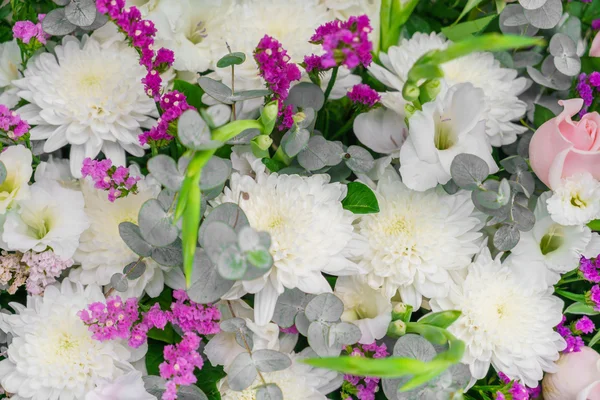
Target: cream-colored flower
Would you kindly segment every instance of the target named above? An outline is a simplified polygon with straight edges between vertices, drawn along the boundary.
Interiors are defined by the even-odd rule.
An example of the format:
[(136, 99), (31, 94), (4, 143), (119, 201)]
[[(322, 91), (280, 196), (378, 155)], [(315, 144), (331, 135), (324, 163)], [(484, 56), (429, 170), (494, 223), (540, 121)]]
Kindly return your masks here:
[(0, 153), (0, 160), (6, 169), (7, 175), (4, 181), (0, 185), (0, 214), (5, 214), (11, 207), (15, 201), (26, 199), (29, 197), (29, 187), (28, 183), (33, 172), (32, 163), (32, 154), (30, 150), (21, 145), (11, 146)]

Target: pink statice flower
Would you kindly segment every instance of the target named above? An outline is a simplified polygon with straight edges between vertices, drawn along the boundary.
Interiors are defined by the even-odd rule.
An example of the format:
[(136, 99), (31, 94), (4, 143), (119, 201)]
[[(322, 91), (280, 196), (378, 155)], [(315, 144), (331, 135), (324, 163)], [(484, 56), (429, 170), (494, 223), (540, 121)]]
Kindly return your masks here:
[(78, 314), (82, 321), (87, 325), (89, 330), (93, 333), (92, 337), (97, 340), (102, 341), (121, 339), (126, 339), (130, 337), (132, 327), (139, 318), (139, 312), (137, 298), (129, 298), (125, 302), (117, 296), (107, 298), (106, 303), (100, 302), (96, 302), (89, 305), (87, 309), (81, 310)]
[(566, 348), (562, 351), (565, 353), (575, 352), (579, 352), (581, 348), (585, 345), (582, 338), (576, 334), (571, 327), (566, 325), (566, 318), (563, 314), (563, 317), (561, 321), (556, 327), (557, 332), (565, 339), (566, 343)]
[(347, 97), (358, 107), (366, 111), (373, 108), (380, 103), (381, 97), (376, 91), (366, 84), (357, 84), (347, 93)]
[(164, 94), (160, 100), (160, 105), (164, 112), (158, 120), (156, 125), (148, 131), (143, 133), (139, 136), (139, 140), (142, 145), (149, 143), (156, 143), (160, 145), (167, 143), (175, 137), (170, 132), (175, 132), (175, 127), (174, 125), (177, 120), (186, 110), (193, 109), (193, 107), (187, 103), (186, 97), (183, 93), (176, 91), (171, 91), (171, 92)]
[(254, 58), (258, 65), (261, 77), (265, 80), (267, 86), (273, 93), (272, 99), (278, 100), (279, 112), (279, 116), (283, 117), (279, 127), (280, 130), (290, 129), (293, 124), (293, 119), (291, 118), (292, 106), (286, 106), (282, 103), (287, 99), (291, 82), (301, 79), (301, 74), (299, 69), (296, 64), (290, 62), (290, 58), (286, 50), (282, 47), (281, 43), (272, 37), (265, 35), (258, 44), (254, 52)]
[[(354, 394), (358, 400), (374, 400), (375, 394), (379, 389), (380, 378), (370, 377), (364, 377), (347, 374), (344, 377), (344, 381), (342, 387), (342, 397), (347, 398), (351, 397), (350, 394)], [(358, 344), (353, 347), (351, 347), (347, 350), (350, 356), (372, 358), (386, 358), (389, 354), (385, 344), (379, 345), (375, 342), (365, 345)]]
[(38, 14), (38, 22), (34, 23), (31, 21), (23, 20), (25, 21), (18, 21), (14, 24), (13, 29), (13, 35), (15, 39), (19, 39), (25, 44), (30, 44), (31, 40), (36, 39), (40, 43), (44, 45), (47, 43), (47, 40), (50, 36), (43, 31), (41, 23), (45, 17), (45, 14)]
[(581, 256), (579, 270), (581, 274), (587, 281), (595, 283), (600, 283), (600, 275), (598, 265), (598, 258), (586, 259), (588, 258)]
[(5, 133), (7, 137), (15, 141), (21, 138), (29, 132), (30, 127), (28, 123), (22, 119), (16, 112), (9, 109), (4, 105), (0, 104), (0, 131)]
[(181, 342), (174, 345), (165, 346), (163, 354), (165, 361), (159, 365), (160, 376), (164, 379), (168, 380), (165, 392), (162, 397), (162, 400), (173, 400), (177, 398), (176, 390), (178, 385), (188, 386), (196, 383), (197, 379), (193, 373), (196, 368), (201, 369), (203, 366), (203, 360), (198, 351), (201, 339), (195, 333), (186, 332)]
[(585, 73), (581, 73), (578, 78), (576, 89), (577, 93), (584, 103), (579, 115), (581, 117), (587, 113), (587, 111), (592, 104), (594, 100), (594, 91), (588, 79), (588, 75)]
[(596, 311), (600, 311), (600, 286), (597, 284), (592, 287), (590, 291), (586, 293), (586, 300), (587, 298), (589, 304), (593, 306)]
[(138, 191), (137, 182), (142, 178), (133, 176), (128, 168), (121, 166), (116, 167), (112, 165), (112, 161), (109, 159), (98, 161), (87, 158), (84, 159), (81, 171), (83, 177), (90, 177), (94, 182), (94, 187), (103, 190), (108, 190), (108, 199), (112, 202), (119, 198), (125, 197), (131, 193), (136, 194)]
[(582, 333), (587, 334), (591, 333), (595, 330), (595, 326), (593, 322), (589, 317), (585, 316), (583, 316), (583, 317), (576, 321), (573, 326), (575, 333)]

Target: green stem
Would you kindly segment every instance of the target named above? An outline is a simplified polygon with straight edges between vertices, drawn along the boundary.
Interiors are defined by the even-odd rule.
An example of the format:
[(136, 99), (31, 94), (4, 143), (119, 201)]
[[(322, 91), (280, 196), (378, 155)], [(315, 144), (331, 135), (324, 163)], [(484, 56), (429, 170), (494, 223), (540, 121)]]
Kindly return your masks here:
[(354, 116), (344, 124), (330, 139), (330, 140), (334, 140), (338, 138), (347, 132), (352, 129), (355, 118), (355, 116)]
[(569, 283), (571, 283), (584, 280), (586, 279), (582, 277), (578, 277), (576, 278), (566, 279), (562, 280), (557, 283), (557, 286), (560, 286)]
[(331, 77), (329, 81), (325, 92), (324, 95), (325, 102), (327, 101), (332, 90), (334, 86), (338, 74), (339, 66), (338, 68), (337, 66), (333, 68)]

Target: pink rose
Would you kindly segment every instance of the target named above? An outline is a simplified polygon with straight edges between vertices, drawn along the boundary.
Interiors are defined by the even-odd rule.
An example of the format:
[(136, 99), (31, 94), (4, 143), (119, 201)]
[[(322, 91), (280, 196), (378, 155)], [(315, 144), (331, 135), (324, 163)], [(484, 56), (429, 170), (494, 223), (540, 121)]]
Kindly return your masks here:
[(556, 188), (560, 185), (561, 179), (569, 177), (575, 174), (589, 172), (596, 180), (600, 180), (600, 116), (597, 112), (589, 113), (583, 116), (580, 121), (574, 121), (570, 119), (579, 112), (583, 105), (583, 99), (571, 99), (558, 102), (565, 108), (561, 114), (542, 125), (535, 133), (531, 141), (529, 150), (531, 166), (541, 181), (545, 183), (551, 189)]
[(589, 56), (592, 57), (600, 57), (600, 32), (598, 32), (595, 37), (591, 45), (589, 52)]
[(580, 352), (563, 353), (557, 362), (558, 371), (551, 374), (546, 374), (542, 382), (543, 394), (544, 400), (578, 400), (582, 399), (591, 400), (600, 400), (600, 372), (599, 368), (600, 356), (596, 351), (588, 347), (582, 347)]

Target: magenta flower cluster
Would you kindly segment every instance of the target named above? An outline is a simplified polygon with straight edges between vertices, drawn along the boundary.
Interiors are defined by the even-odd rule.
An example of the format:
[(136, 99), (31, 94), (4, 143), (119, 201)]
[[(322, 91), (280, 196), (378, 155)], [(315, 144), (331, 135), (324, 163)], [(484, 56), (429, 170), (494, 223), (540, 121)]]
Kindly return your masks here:
[(32, 39), (36, 39), (40, 43), (46, 45), (47, 39), (51, 37), (43, 31), (41, 24), (46, 14), (38, 14), (38, 23), (34, 23), (31, 21), (26, 20), (24, 21), (18, 21), (14, 24), (13, 29), (13, 35), (15, 39), (20, 39), (24, 44), (29, 44)]
[(11, 140), (16, 140), (22, 137), (29, 132), (30, 127), (28, 123), (21, 119), (19, 115), (15, 112), (10, 110), (4, 105), (0, 104), (0, 128)]
[[(563, 316), (562, 321), (557, 325), (556, 329), (559, 334), (565, 339), (567, 345), (563, 352), (567, 353), (576, 352), (580, 351), (581, 347), (585, 346), (583, 339), (578, 335), (582, 332), (575, 329), (579, 321), (574, 323), (570, 325), (566, 325), (566, 318), (567, 317)], [(587, 330), (586, 323), (584, 320), (579, 326)]]
[(296, 64), (290, 62), (290, 58), (280, 42), (266, 34), (258, 44), (254, 52), (254, 58), (259, 67), (260, 75), (265, 81), (267, 86), (273, 93), (273, 99), (278, 101), (279, 112), (278, 115), (281, 119), (279, 129), (283, 130), (291, 128), (293, 124), (292, 116), (293, 112), (292, 106), (286, 106), (282, 103), (287, 99), (291, 82), (301, 78), (301, 74), (299, 69)]
[(600, 311), (600, 285), (596, 284), (598, 285), (594, 285), (586, 294), (586, 297), (588, 304), (592, 305), (596, 311)]
[(33, 295), (38, 295), (42, 294), (47, 286), (55, 282), (63, 271), (73, 266), (74, 262), (71, 258), (65, 260), (57, 256), (52, 250), (48, 250), (40, 253), (36, 253), (32, 251), (24, 252), (21, 262), (27, 265), (29, 275), (26, 282), (26, 288), (29, 293)]
[(129, 338), (132, 326), (139, 318), (139, 311), (137, 298), (129, 298), (125, 302), (118, 296), (106, 298), (106, 303), (102, 302), (96, 302), (89, 305), (87, 309), (79, 311), (78, 315), (85, 324), (88, 325), (88, 329), (93, 333), (92, 337), (99, 341), (103, 341)]
[(600, 263), (597, 258), (588, 259), (582, 256), (580, 260), (580, 264), (579, 269), (580, 273), (587, 281), (595, 283), (600, 283), (600, 272), (599, 274)]
[(98, 161), (87, 158), (84, 159), (81, 171), (83, 177), (91, 177), (95, 184), (95, 188), (109, 191), (108, 196), (109, 201), (114, 202), (116, 199), (125, 197), (130, 193), (136, 194), (138, 191), (137, 183), (141, 177), (132, 176), (128, 168), (121, 166), (116, 167), (112, 165), (112, 161), (109, 159)]
[(169, 128), (181, 115), (185, 111), (189, 109), (193, 109), (193, 107), (187, 103), (186, 97), (183, 93), (176, 91), (172, 91), (163, 95), (160, 101), (160, 105), (163, 111), (163, 113), (157, 121), (157, 124), (148, 131), (141, 134), (139, 137), (140, 144), (144, 145), (151, 142), (163, 144), (173, 139), (174, 136), (169, 133)]
[[(342, 397), (347, 400), (353, 399), (352, 394), (359, 400), (375, 400), (375, 394), (379, 389), (380, 378), (372, 377), (363, 377), (345, 374), (344, 376), (344, 380)], [(389, 354), (385, 344), (378, 346), (376, 342), (371, 343), (373, 344), (362, 345), (358, 344), (348, 352), (350, 356), (373, 358), (386, 358)]]
[(539, 385), (534, 388), (529, 388), (523, 385), (517, 381), (511, 381), (503, 372), (499, 372), (498, 376), (500, 380), (505, 386), (505, 387), (495, 393), (494, 399), (499, 400), (525, 400), (534, 399), (538, 398), (541, 394), (541, 386)]
[(580, 98), (582, 98), (584, 102), (584, 105), (579, 115), (582, 116), (586, 114), (588, 109), (589, 109), (594, 101), (596, 95), (600, 89), (600, 72), (593, 72), (588, 75), (585, 73), (580, 74), (577, 81), (576, 90)]
[(369, 18), (365, 15), (353, 16), (346, 21), (342, 21), (338, 20), (329, 22), (317, 28), (314, 35), (310, 38), (310, 43), (322, 45), (324, 52), (322, 56), (311, 55), (304, 58), (306, 71), (310, 72), (314, 70), (325, 70), (342, 65), (352, 69), (360, 65), (367, 67), (371, 64), (373, 45), (368, 36), (372, 31)]
[(187, 386), (196, 383), (197, 379), (193, 373), (196, 368), (201, 369), (203, 366), (203, 360), (198, 351), (201, 340), (199, 336), (191, 332), (186, 332), (181, 342), (174, 345), (165, 346), (164, 351), (164, 362), (159, 365), (160, 377), (167, 380), (165, 393), (162, 396), (162, 400), (172, 400), (177, 399), (177, 386)]
[(370, 109), (377, 105), (381, 99), (381, 97), (376, 91), (366, 84), (357, 84), (347, 93), (347, 97), (357, 106), (361, 108)]

